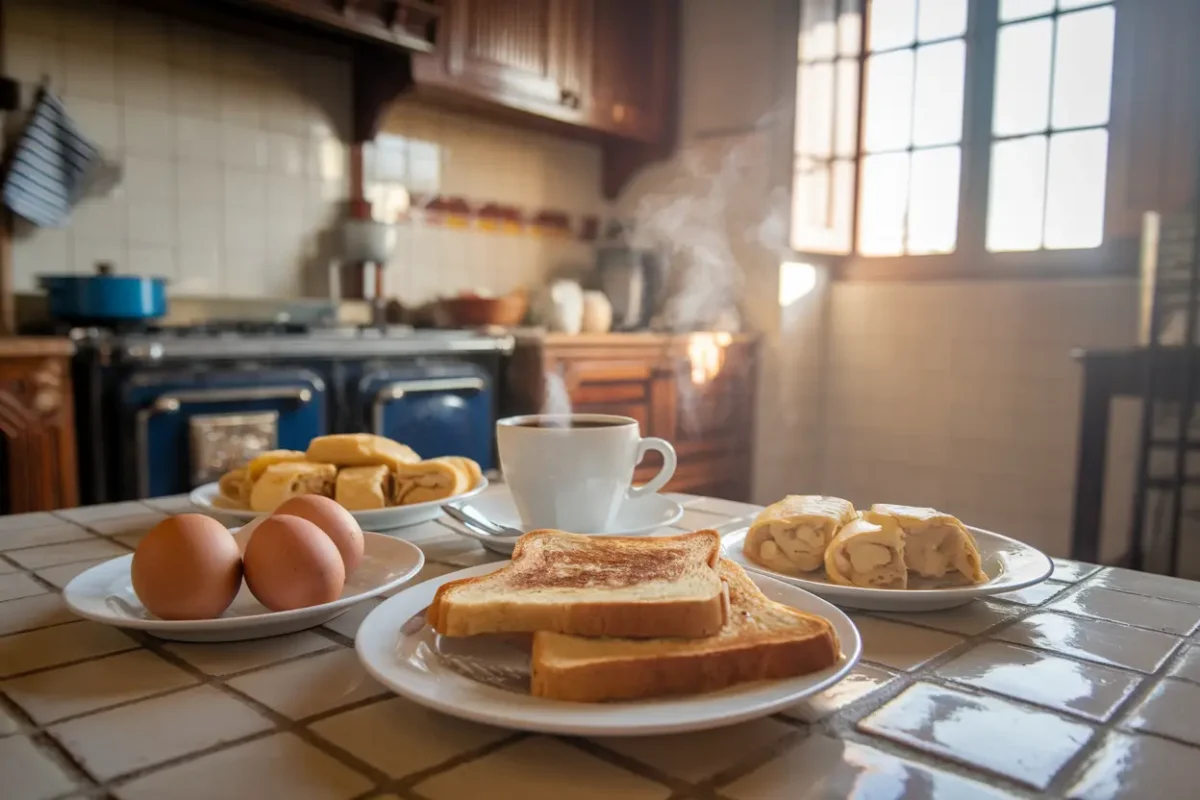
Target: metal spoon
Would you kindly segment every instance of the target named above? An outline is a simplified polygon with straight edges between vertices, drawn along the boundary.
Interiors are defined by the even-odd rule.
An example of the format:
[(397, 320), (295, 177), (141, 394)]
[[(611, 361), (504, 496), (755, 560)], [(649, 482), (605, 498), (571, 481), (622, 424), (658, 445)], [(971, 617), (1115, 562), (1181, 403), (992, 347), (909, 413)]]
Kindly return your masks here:
[(444, 512), (470, 530), (481, 535), (496, 538), (513, 539), (522, 535), (522, 531), (514, 528), (499, 525), (488, 519), (470, 505), (458, 505), (446, 504), (441, 506)]

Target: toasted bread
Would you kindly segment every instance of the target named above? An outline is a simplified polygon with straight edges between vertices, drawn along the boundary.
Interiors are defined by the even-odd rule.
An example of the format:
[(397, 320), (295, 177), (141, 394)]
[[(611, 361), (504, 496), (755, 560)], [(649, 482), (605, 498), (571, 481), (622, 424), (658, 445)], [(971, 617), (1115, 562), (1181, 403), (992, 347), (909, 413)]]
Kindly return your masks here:
[(308, 461), (334, 464), (340, 467), (385, 465), (393, 469), (400, 465), (420, 461), (419, 457), (410, 447), (385, 437), (362, 433), (350, 434), (336, 434), (320, 436), (311, 440), (306, 453)]
[(485, 576), (449, 582), (438, 589), (426, 617), (434, 629), (445, 636), (464, 636), (485, 633), (549, 631), (586, 636), (663, 637), (703, 637), (717, 633), (724, 623), (727, 603), (722, 582), (715, 568), (720, 552), (720, 536), (712, 529), (670, 537), (599, 537), (539, 529), (518, 539), (509, 565)]
[(729, 591), (729, 620), (718, 634), (700, 640), (660, 639), (655, 640), (587, 638), (540, 631), (533, 636), (531, 694), (540, 697), (569, 701), (590, 702), (706, 692), (749, 681), (793, 677), (821, 670), (836, 664), (841, 648), (831, 622), (768, 599), (737, 564), (721, 558), (717, 568)]

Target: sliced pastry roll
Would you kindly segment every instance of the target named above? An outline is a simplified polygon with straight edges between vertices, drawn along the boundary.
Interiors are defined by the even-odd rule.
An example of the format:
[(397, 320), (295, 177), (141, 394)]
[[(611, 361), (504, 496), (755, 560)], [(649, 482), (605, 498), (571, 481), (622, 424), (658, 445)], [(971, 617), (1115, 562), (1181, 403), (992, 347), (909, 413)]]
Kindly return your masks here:
[(392, 471), (395, 479), (394, 505), (403, 505), (442, 500), (463, 493), (470, 488), (468, 475), (454, 463), (443, 460), (434, 459), (411, 464), (400, 464)]
[(876, 523), (861, 519), (855, 519), (841, 528), (832, 539), (825, 553), (824, 562), (827, 576), (833, 583), (867, 588), (902, 589), (907, 588), (907, 569), (904, 558), (905, 541), (902, 532), (893, 518), (885, 517)]
[(375, 466), (348, 467), (340, 470), (337, 475), (334, 499), (347, 510), (363, 510), (380, 509), (388, 506), (393, 494), (393, 475), (386, 465)]
[(849, 501), (836, 497), (791, 495), (763, 510), (754, 521), (743, 543), (743, 550), (746, 557), (758, 564), (780, 572), (793, 573), (814, 571), (822, 567), (826, 549), (837, 530), (856, 517), (855, 509)]
[(927, 578), (948, 578), (960, 583), (969, 584), (983, 583), (990, 580), (981, 567), (981, 559), (975, 540), (958, 519), (933, 509), (898, 505), (874, 504), (870, 511), (864, 513), (864, 518), (880, 525), (884, 519), (893, 519), (901, 529), (905, 538), (904, 554), (905, 562), (909, 570)]
[(237, 468), (222, 475), (218, 481), (219, 495), (213, 499), (214, 505), (222, 508), (239, 509), (247, 508), (247, 501), (249, 496), (250, 482), (245, 468)]
[(306, 461), (306, 455), (303, 451), (285, 450), (272, 450), (261, 453), (246, 465), (247, 480), (252, 484), (258, 480), (269, 466), (280, 463), (301, 462)]
[(479, 464), (472, 459), (461, 456), (443, 456), (430, 460), (441, 461), (445, 461), (459, 468), (467, 475), (468, 481), (468, 490), (477, 486), (482, 479), (482, 471)]
[(337, 472), (337, 468), (331, 464), (319, 464), (308, 462), (287, 462), (268, 466), (251, 490), (250, 507), (253, 511), (266, 512), (273, 511), (279, 504), (292, 497), (304, 494), (318, 494), (328, 497), (333, 497)]
[(393, 469), (402, 464), (420, 462), (420, 457), (409, 447), (388, 438), (371, 434), (359, 433), (357, 434), (339, 434), (322, 436), (312, 439), (307, 450), (307, 459), (314, 462), (335, 464), (341, 467), (359, 466), (387, 465)]

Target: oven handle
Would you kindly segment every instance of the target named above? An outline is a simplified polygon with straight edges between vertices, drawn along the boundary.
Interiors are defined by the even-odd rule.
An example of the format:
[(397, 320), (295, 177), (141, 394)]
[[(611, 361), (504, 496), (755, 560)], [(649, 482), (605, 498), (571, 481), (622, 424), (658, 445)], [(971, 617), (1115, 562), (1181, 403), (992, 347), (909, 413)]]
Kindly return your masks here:
[(214, 389), (181, 391), (160, 396), (152, 403), (136, 412), (135, 428), (136, 462), (138, 497), (142, 499), (149, 497), (149, 421), (155, 415), (178, 413), (185, 403), (219, 403), (276, 400), (295, 400), (300, 406), (309, 403), (313, 397), (312, 389), (305, 387), (285, 387), (271, 388), (250, 387), (239, 389)]
[(372, 405), (372, 431), (377, 435), (383, 435), (383, 421), (384, 409), (388, 402), (397, 400), (408, 394), (457, 391), (478, 392), (485, 390), (486, 384), (482, 378), (474, 377), (414, 380), (393, 382), (385, 385), (376, 392)]

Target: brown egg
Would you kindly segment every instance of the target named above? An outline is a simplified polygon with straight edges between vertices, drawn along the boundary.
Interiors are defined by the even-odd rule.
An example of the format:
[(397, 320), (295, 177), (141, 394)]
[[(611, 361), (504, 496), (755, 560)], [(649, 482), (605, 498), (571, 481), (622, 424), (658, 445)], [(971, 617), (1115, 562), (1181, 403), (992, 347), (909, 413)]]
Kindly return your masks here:
[(245, 578), (250, 591), (264, 606), (273, 611), (285, 611), (331, 602), (341, 596), (345, 581), (344, 563), (332, 539), (313, 523), (295, 516), (275, 514), (258, 525), (246, 547), (244, 558)]
[(279, 506), (273, 513), (297, 516), (312, 522), (329, 536), (337, 548), (343, 560), (347, 577), (351, 575), (361, 561), (364, 551), (364, 538), (361, 528), (351, 513), (334, 500), (320, 495), (308, 494), (291, 498)]
[(138, 598), (148, 611), (163, 620), (198, 620), (218, 617), (229, 607), (240, 588), (242, 576), (242, 562), (237, 544), (228, 530), (216, 520), (200, 514), (181, 514), (159, 522), (139, 543), (132, 560), (131, 571), (132, 585)]

